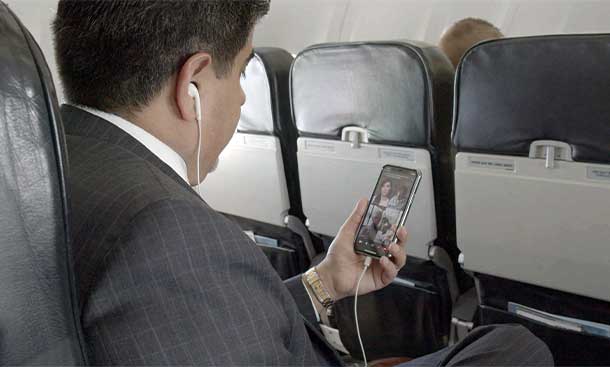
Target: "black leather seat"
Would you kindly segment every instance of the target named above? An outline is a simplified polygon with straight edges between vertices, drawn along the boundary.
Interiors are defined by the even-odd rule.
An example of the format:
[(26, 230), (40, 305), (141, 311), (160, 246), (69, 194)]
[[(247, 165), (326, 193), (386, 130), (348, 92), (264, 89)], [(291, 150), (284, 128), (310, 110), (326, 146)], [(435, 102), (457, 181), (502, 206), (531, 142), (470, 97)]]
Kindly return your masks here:
[[(411, 243), (419, 242), (410, 248), (410, 255), (428, 260), (428, 246), (432, 243), (445, 249), (456, 262), (458, 254), (454, 237), (453, 198), (450, 136), (453, 71), (448, 59), (436, 47), (420, 42), (389, 41), (385, 42), (362, 42), (314, 45), (300, 52), (293, 63), (291, 74), (291, 98), (294, 120), (299, 134), (298, 155), (303, 206), (312, 232), (333, 237), (358, 198), (369, 195), (383, 164), (405, 164), (414, 168), (426, 169), (416, 200), (425, 203), (426, 214), (433, 217), (422, 219), (429, 228), (424, 229), (412, 228)], [(359, 134), (362, 143), (370, 143), (373, 147), (370, 152), (361, 149), (343, 150), (341, 140), (349, 146), (353, 132)], [(414, 210), (407, 223), (416, 218), (422, 211)], [(415, 157), (417, 149), (425, 151), (425, 157)], [(422, 186), (430, 187), (430, 196), (425, 192)]]
[[(289, 77), (290, 69), (293, 59), (292, 55), (283, 49), (271, 47), (259, 47), (254, 50), (256, 62), (260, 64), (268, 83), (267, 87), (270, 99), (270, 119), (260, 118), (261, 105), (253, 106), (242, 111), (242, 117), (237, 128), (238, 132), (262, 135), (271, 135), (279, 138), (290, 206), (289, 214), (303, 218), (296, 157), (297, 147), (296, 148), (297, 131), (292, 120), (289, 93)], [(250, 98), (256, 98), (252, 95), (256, 93), (262, 95), (260, 85), (252, 85)], [(246, 83), (251, 84), (246, 75)]]
[[(202, 195), (216, 210), (266, 223), (283, 225), (285, 215), (291, 214), (302, 218), (302, 212), (296, 163), (296, 145), (297, 133), (291, 118), (288, 89), (289, 72), (293, 57), (286, 51), (279, 48), (264, 47), (253, 49), (254, 56), (247, 66), (244, 77), (241, 82), (247, 100), (242, 107), (236, 134), (220, 157), (218, 168), (210, 175), (202, 185)], [(269, 187), (272, 192), (258, 190), (257, 184)], [(236, 198), (227, 198), (226, 191), (228, 187)], [(247, 180), (251, 185), (243, 185), (243, 180)], [(249, 205), (243, 205), (246, 200)]]
[(0, 335), (0, 365), (81, 365), (86, 363), (80, 331), (74, 282), (68, 246), (69, 236), (68, 196), (65, 184), (65, 153), (55, 91), (48, 67), (38, 46), (27, 30), (4, 4), (0, 3), (0, 161)]
[(216, 210), (230, 216), (245, 230), (253, 233), (254, 237), (282, 278), (287, 278), (303, 272), (316, 251), (304, 224), (300, 195), (296, 151), (297, 132), (292, 120), (289, 101), (288, 82), (290, 68), (293, 58), (287, 51), (279, 48), (254, 48), (254, 56), (247, 66), (245, 76), (241, 81), (247, 102), (242, 106), (240, 119), (235, 135), (220, 156), (217, 169), (207, 177), (201, 186), (202, 196)]
[[(297, 142), (300, 186), (304, 211), (311, 231), (330, 241), (360, 198), (369, 196), (384, 165), (389, 164), (420, 169), (423, 176), (406, 225), (409, 232), (408, 257), (410, 262), (392, 285), (380, 292), (362, 297), (359, 306), (362, 313), (369, 316), (361, 319), (364, 343), (371, 359), (405, 355), (413, 357), (432, 352), (445, 344), (448, 334), (452, 301), (460, 293), (454, 270), (458, 254), (454, 237), (453, 198), (450, 142), (453, 69), (448, 59), (435, 46), (413, 41), (379, 41), (312, 45), (295, 57), (291, 71), (291, 98), (294, 121), (300, 134)], [(349, 352), (356, 356), (360, 356), (360, 347), (353, 326), (353, 299), (345, 299), (336, 305), (337, 320), (343, 343)]]
[(475, 271), (481, 303), (479, 323), (517, 322), (526, 325), (549, 345), (558, 365), (610, 364), (610, 286), (608, 282), (610, 250), (610, 107), (607, 96), (610, 89), (610, 35), (562, 35), (507, 39), (485, 42), (474, 47), (464, 56), (457, 70), (453, 140), (457, 149), (455, 174), (457, 237), (466, 270)]

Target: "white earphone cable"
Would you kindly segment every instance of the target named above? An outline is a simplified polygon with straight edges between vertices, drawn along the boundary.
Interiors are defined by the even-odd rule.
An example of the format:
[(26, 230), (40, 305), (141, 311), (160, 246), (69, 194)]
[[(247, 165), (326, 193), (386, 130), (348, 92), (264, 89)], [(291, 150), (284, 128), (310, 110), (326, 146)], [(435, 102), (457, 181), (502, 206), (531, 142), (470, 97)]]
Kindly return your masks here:
[(196, 185), (198, 194), (201, 196), (201, 192), (200, 183), (201, 183), (200, 176), (201, 143), (202, 131), (202, 114), (201, 101), (200, 97), (199, 92), (195, 83), (190, 83), (188, 89), (188, 95), (192, 97), (194, 101), (198, 131), (197, 155), (196, 158), (197, 180)]
[(200, 158), (201, 148), (201, 134), (202, 136), (201, 129), (201, 118), (197, 118), (198, 126), (198, 138), (197, 157), (197, 161), (196, 165), (197, 169), (197, 191), (199, 195), (200, 197), (201, 195), (201, 191), (200, 170), (200, 162), (201, 156)]
[(357, 334), (360, 345), (364, 363), (364, 366), (367, 367), (368, 365), (364, 346), (363, 344), (359, 327), (358, 314), (357, 307), (358, 295), (360, 284), (364, 276), (372, 261), (371, 257), (367, 256), (364, 262), (363, 269), (359, 277), (356, 287), (354, 299), (354, 311), (355, 319)]

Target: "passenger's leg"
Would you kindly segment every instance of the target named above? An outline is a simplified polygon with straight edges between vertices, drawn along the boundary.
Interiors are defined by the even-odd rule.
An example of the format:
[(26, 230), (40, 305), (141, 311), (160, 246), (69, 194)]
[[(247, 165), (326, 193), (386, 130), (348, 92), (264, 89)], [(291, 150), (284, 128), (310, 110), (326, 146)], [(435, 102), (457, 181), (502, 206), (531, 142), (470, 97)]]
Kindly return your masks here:
[(468, 334), (466, 338), (452, 346), (426, 356), (414, 360), (400, 366), (536, 366), (553, 366), (553, 358), (547, 346), (527, 329), (519, 325), (490, 325), (477, 328)]

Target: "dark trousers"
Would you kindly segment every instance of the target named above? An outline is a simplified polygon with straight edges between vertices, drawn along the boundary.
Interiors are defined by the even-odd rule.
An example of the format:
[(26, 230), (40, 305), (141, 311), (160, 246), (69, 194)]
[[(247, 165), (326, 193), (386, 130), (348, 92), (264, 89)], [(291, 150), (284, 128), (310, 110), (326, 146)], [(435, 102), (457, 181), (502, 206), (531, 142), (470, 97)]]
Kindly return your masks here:
[(452, 346), (400, 365), (404, 367), (419, 366), (553, 366), (553, 358), (547, 346), (527, 329), (519, 325), (490, 325), (476, 328), (468, 334), (466, 338)]

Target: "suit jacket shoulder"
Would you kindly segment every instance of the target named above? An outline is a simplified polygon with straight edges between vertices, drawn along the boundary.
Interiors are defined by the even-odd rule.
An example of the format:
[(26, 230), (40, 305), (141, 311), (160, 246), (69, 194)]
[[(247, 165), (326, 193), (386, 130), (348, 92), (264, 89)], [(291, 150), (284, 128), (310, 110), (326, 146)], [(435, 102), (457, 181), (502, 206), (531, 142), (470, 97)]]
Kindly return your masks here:
[(293, 298), (262, 253), (237, 226), (205, 204), (192, 189), (167, 166), (126, 133), (107, 122), (80, 110), (65, 107), (63, 114), (66, 125), (73, 218), (73, 255), (80, 286), (82, 321), (92, 359), (96, 364), (275, 365), (318, 365), (339, 363), (319, 342), (311, 340)]

